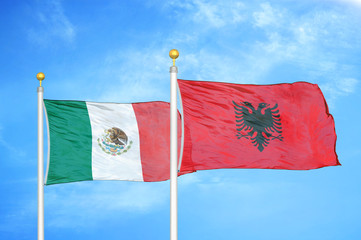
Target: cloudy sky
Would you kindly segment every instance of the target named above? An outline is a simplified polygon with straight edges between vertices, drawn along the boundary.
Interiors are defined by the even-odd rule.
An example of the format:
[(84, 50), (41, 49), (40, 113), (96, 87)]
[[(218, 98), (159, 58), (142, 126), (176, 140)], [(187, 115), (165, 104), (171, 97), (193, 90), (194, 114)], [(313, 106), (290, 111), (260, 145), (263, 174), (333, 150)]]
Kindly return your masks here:
[[(361, 168), (360, 128), (361, 110), (361, 30), (361, 0), (311, 0), (247, 1), (229, 0), (217, 1), (195, 0), (112, 1), (6, 0), (0, 2), (0, 66), (1, 76), (0, 87), (0, 239), (37, 239), (37, 87), (36, 72), (43, 71), (47, 77), (43, 82), (45, 99), (80, 100), (129, 103), (158, 100), (169, 101), (169, 69), (171, 62), (167, 52), (176, 47), (180, 53), (177, 63), (181, 79), (263, 84), (303, 81), (319, 84), (324, 94), (335, 120), (338, 138), (336, 149), (342, 166), (307, 171), (253, 170), (242, 169), (202, 171), (179, 178), (179, 239), (190, 240), (196, 239), (313, 240), (361, 239), (361, 182), (359, 172)], [(45, 239), (169, 239), (169, 182), (147, 183), (104, 181), (97, 181), (45, 186)]]

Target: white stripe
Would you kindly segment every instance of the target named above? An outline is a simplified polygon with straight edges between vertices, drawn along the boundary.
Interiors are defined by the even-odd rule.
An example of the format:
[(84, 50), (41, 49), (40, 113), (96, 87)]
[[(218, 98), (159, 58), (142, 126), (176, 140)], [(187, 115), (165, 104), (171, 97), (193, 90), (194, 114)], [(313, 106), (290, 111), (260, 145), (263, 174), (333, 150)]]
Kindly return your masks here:
[[(101, 103), (87, 102), (88, 112), (91, 124), (92, 132), (92, 172), (94, 180), (116, 180), (139, 181), (143, 181), (143, 176), (140, 155), (139, 132), (135, 114), (131, 104)], [(104, 148), (105, 146), (101, 141), (106, 134), (107, 130), (114, 127), (121, 129), (128, 136), (128, 143), (124, 148), (130, 147), (127, 152), (123, 152), (119, 155), (114, 156), (108, 153), (109, 151)]]

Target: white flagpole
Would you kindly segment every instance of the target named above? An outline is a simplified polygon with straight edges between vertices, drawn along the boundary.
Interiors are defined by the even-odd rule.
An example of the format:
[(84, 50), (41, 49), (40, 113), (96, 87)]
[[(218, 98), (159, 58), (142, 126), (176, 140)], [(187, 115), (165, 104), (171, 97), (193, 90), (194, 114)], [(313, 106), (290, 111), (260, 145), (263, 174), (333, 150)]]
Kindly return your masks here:
[(170, 96), (171, 94), (170, 103), (170, 119), (171, 123), (170, 136), (170, 240), (178, 240), (178, 232), (177, 195), (177, 178), (178, 174), (177, 153), (177, 91), (177, 76), (178, 70), (175, 64), (175, 59), (179, 56), (179, 52), (175, 49), (173, 49), (169, 52), (169, 56), (173, 59), (173, 66), (170, 67), (170, 73), (171, 89)]
[(45, 77), (44, 73), (39, 72), (36, 77), (40, 81), (40, 85), (37, 89), (38, 97), (38, 240), (44, 240), (44, 182), (43, 184), (44, 178), (44, 169), (43, 162), (44, 164), (43, 139), (43, 94), (44, 90), (41, 84)]

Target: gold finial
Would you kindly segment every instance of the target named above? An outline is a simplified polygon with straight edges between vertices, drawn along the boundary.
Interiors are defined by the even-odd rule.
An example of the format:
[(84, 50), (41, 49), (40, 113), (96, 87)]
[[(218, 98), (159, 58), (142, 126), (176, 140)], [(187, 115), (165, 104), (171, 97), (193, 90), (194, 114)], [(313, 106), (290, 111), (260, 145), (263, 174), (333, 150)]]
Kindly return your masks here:
[(36, 76), (36, 77), (40, 82), (40, 88), (41, 86), (42, 81), (45, 79), (45, 74), (41, 72), (39, 72)]
[(179, 54), (178, 50), (174, 49), (172, 49), (171, 51), (170, 49), (169, 55), (173, 60), (173, 66), (175, 66), (175, 59), (178, 58)]

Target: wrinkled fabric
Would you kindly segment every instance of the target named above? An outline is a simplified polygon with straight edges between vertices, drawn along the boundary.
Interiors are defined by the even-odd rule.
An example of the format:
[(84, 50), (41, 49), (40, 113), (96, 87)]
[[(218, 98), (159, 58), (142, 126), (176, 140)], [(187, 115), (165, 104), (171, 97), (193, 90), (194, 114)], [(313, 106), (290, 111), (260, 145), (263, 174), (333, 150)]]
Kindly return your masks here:
[(313, 169), (329, 166), (340, 165), (335, 149), (336, 139), (334, 120), (328, 109), (327, 104), (319, 87), (315, 84), (300, 82), (289, 84), (259, 85), (247, 85), (215, 82), (178, 80), (183, 107), (184, 127), (184, 148), (181, 171), (229, 168), (250, 168), (304, 170)]

